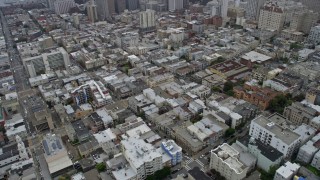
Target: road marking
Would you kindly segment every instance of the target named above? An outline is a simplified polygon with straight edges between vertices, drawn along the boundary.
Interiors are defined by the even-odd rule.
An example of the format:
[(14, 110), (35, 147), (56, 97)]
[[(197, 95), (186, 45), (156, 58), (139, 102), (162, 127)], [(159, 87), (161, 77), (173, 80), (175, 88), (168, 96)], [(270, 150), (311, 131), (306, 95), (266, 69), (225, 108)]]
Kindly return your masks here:
[(198, 159), (194, 160), (201, 166), (203, 167), (205, 165)]
[(188, 171), (192, 169), (187, 165), (186, 164), (185, 169)]
[(191, 164), (189, 163), (193, 162), (193, 159), (190, 159), (184, 162), (187, 164)]
[(204, 168), (201, 168), (201, 171), (205, 172)]

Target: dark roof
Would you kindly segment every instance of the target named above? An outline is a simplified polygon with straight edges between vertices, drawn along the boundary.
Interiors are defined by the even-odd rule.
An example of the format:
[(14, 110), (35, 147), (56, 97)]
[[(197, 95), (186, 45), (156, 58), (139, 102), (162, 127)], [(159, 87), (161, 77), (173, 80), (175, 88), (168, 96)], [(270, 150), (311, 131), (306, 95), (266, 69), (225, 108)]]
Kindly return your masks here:
[(252, 138), (248, 135), (237, 140), (240, 142), (244, 145), (248, 147), (249, 143), (251, 145), (258, 146), (256, 147), (260, 150), (260, 154), (261, 154), (273, 162), (277, 160), (284, 155), (282, 153), (276, 149), (269, 145), (264, 144), (264, 143), (259, 140), (255, 139), (254, 141), (250, 141), (250, 138)]
[(82, 120), (80, 120), (72, 122), (72, 125), (78, 137), (79, 136), (85, 135), (89, 133), (89, 131), (85, 125), (84, 124)]
[(210, 180), (212, 179), (208, 176), (202, 171), (201, 171), (199, 167), (194, 167), (194, 168), (188, 171), (189, 175), (191, 175), (194, 179), (201, 180)]

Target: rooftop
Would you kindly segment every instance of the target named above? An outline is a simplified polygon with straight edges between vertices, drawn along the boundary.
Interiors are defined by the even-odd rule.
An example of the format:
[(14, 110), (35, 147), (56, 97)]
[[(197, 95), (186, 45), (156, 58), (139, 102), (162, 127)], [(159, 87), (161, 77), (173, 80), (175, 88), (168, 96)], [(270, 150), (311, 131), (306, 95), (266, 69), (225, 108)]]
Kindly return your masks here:
[(278, 138), (286, 144), (289, 145), (293, 143), (299, 139), (300, 137), (297, 133), (290, 131), (292, 130), (282, 128), (282, 127), (263, 116), (261, 115), (254, 119), (253, 122), (254, 122), (258, 124), (268, 130), (272, 133)]

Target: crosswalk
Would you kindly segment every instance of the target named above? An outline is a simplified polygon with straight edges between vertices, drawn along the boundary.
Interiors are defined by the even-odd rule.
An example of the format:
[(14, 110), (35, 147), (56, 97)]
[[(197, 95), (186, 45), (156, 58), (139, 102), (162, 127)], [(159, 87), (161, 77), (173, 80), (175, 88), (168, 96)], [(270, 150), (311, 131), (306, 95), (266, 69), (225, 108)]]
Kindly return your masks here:
[(194, 162), (194, 161), (200, 165), (200, 167), (201, 171), (205, 172), (205, 170), (204, 163), (202, 162), (198, 159), (194, 160), (191, 158), (185, 161), (185, 163), (184, 168), (188, 171), (192, 169), (189, 165), (190, 163)]

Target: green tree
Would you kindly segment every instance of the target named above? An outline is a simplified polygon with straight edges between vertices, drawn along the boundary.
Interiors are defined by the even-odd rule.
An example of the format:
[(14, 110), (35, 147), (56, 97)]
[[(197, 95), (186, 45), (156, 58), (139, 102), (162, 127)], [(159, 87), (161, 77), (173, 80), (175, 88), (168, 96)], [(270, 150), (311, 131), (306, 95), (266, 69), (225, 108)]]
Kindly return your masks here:
[(227, 129), (225, 133), (225, 137), (229, 137), (235, 133), (235, 129), (231, 128)]
[(211, 91), (214, 92), (220, 92), (221, 91), (220, 87), (216, 86), (212, 86)]
[(291, 95), (289, 94), (285, 96), (286, 95), (280, 94), (282, 95), (278, 95), (275, 97), (270, 101), (268, 109), (272, 112), (276, 112), (282, 114), (284, 110), (284, 108), (292, 104)]
[(233, 86), (234, 86), (232, 82), (230, 81), (226, 81), (228, 82), (225, 82), (223, 89), (224, 92), (226, 92), (230, 90), (233, 90)]
[(106, 170), (106, 166), (104, 162), (100, 162), (102, 163), (99, 163), (96, 165), (96, 169), (100, 172), (102, 172)]
[(166, 167), (168, 166), (164, 167), (163, 169), (157, 171), (152, 175), (147, 176), (147, 178), (145, 179), (150, 180), (162, 180), (166, 178), (166, 177), (170, 175), (171, 171), (170, 167)]

